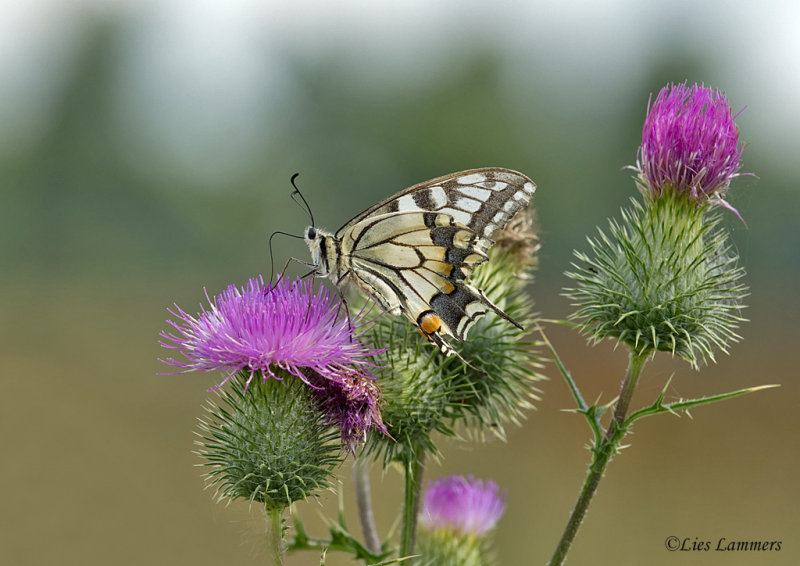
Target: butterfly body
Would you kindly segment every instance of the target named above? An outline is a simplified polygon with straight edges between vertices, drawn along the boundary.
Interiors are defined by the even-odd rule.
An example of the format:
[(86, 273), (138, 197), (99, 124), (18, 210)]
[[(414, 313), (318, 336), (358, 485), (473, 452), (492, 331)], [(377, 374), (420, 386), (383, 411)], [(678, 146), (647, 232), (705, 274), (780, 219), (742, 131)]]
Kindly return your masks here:
[(423, 335), (447, 353), (453, 352), (442, 336), (451, 336), (462, 341), (471, 326), (490, 309), (511, 323), (516, 324), (485, 296), (483, 292), (469, 284), (468, 278), (476, 267), (487, 260), (494, 232), (505, 227), (510, 219), (521, 209), (528, 206), (535, 190), (534, 182), (522, 174), (508, 169), (486, 168), (455, 173), (413, 186), (373, 206), (352, 219), (334, 234), (311, 227), (306, 228), (305, 237), (317, 275), (330, 277), (337, 286), (353, 283), (391, 315), (404, 315), (414, 323)]

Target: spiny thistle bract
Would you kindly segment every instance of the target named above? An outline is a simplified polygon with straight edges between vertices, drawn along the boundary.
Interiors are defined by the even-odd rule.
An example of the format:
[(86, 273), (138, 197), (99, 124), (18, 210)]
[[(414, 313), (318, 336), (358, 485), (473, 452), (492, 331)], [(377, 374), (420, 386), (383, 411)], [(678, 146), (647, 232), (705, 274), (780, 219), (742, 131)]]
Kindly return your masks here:
[(209, 484), (214, 486), (220, 499), (242, 499), (259, 502), (270, 508), (285, 508), (293, 502), (304, 499), (314, 492), (328, 487), (334, 476), (333, 471), (342, 461), (343, 454), (336, 429), (319, 409), (310, 387), (284, 370), (277, 369), (274, 374), (281, 379), (255, 380), (248, 384), (250, 373), (241, 371), (231, 382), (229, 388), (218, 393), (218, 399), (209, 401), (205, 418), (200, 419), (198, 453), (205, 458)]
[(528, 279), (516, 276), (516, 266), (510, 255), (500, 252), (491, 254), (491, 261), (476, 271), (473, 280), (501, 309), (525, 329), (521, 330), (491, 313), (479, 320), (471, 330), (468, 340), (456, 345), (457, 350), (474, 368), (450, 361), (461, 371), (452, 372), (451, 392), (445, 414), (452, 419), (464, 419), (473, 433), (491, 430), (495, 435), (504, 436), (504, 423), (510, 422), (519, 425), (526, 411), (533, 409), (535, 401), (539, 400), (536, 382), (544, 378), (539, 372), (543, 365), (531, 336), (535, 326), (534, 303), (525, 287)]
[(576, 287), (565, 290), (578, 309), (572, 317), (580, 321), (580, 327), (597, 342), (610, 337), (627, 344), (637, 353), (644, 354), (658, 350), (668, 351), (697, 367), (702, 362), (713, 361), (716, 348), (726, 353), (728, 344), (738, 340), (736, 329), (742, 320), (740, 313), (746, 288), (741, 282), (744, 272), (727, 242), (727, 235), (719, 226), (720, 216), (701, 204), (679, 193), (667, 192), (657, 199), (646, 198), (645, 206), (634, 200), (632, 209), (622, 211), (622, 222), (611, 220), (608, 235), (600, 229), (598, 237), (589, 239), (591, 254), (575, 252), (580, 263), (572, 265), (577, 270), (566, 274), (576, 282)]
[(457, 536), (452, 531), (444, 530), (429, 531), (419, 530), (416, 552), (419, 556), (414, 563), (418, 566), (439, 566), (446, 565), (469, 566), (487, 566), (496, 564), (491, 548), (484, 539), (473, 536)]

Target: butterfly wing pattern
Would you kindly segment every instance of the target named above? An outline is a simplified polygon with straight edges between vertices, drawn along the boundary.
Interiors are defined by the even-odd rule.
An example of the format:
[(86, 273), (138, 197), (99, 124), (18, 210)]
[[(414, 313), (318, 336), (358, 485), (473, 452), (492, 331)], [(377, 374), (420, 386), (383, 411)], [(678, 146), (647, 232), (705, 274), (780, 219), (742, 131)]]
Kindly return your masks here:
[(464, 340), (470, 327), (490, 309), (514, 325), (519, 326), (488, 299), (482, 291), (469, 284), (468, 279), (476, 267), (488, 260), (487, 253), (493, 244), (492, 235), (505, 227), (516, 213), (530, 204), (536, 185), (525, 175), (508, 169), (486, 168), (454, 173), (413, 186), (373, 206), (352, 219), (333, 235), (311, 227), (306, 229), (305, 237), (318, 275), (330, 277), (338, 286), (352, 282), (392, 315), (405, 315), (417, 326), (422, 334), (446, 353), (454, 352), (444, 339), (445, 335)]

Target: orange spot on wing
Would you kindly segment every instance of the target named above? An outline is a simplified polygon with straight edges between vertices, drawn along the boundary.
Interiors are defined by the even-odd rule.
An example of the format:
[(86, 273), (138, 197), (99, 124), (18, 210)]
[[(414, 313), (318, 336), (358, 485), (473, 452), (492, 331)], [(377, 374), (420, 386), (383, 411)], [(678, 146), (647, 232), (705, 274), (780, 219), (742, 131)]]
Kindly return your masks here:
[(441, 319), (437, 315), (432, 313), (428, 313), (421, 318), (419, 322), (419, 326), (423, 333), (427, 335), (431, 335), (437, 332), (441, 329)]

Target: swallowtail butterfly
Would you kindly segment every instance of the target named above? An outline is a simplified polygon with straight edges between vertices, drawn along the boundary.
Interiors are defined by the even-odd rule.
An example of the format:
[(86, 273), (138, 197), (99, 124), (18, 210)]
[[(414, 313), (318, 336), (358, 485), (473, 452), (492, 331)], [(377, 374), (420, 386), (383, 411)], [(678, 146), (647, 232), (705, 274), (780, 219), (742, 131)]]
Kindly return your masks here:
[(492, 235), (505, 227), (516, 213), (530, 204), (536, 185), (526, 176), (513, 170), (498, 168), (482, 168), (454, 173), (412, 186), (372, 206), (349, 221), (333, 235), (310, 225), (304, 233), (316, 275), (329, 277), (339, 287), (351, 282), (391, 315), (404, 315), (414, 323), (423, 335), (447, 354), (454, 352), (442, 336), (464, 340), (470, 327), (490, 309), (514, 325), (520, 326), (488, 299), (482, 291), (469, 284), (468, 279), (475, 267), (487, 261), (487, 253), (493, 244)]

